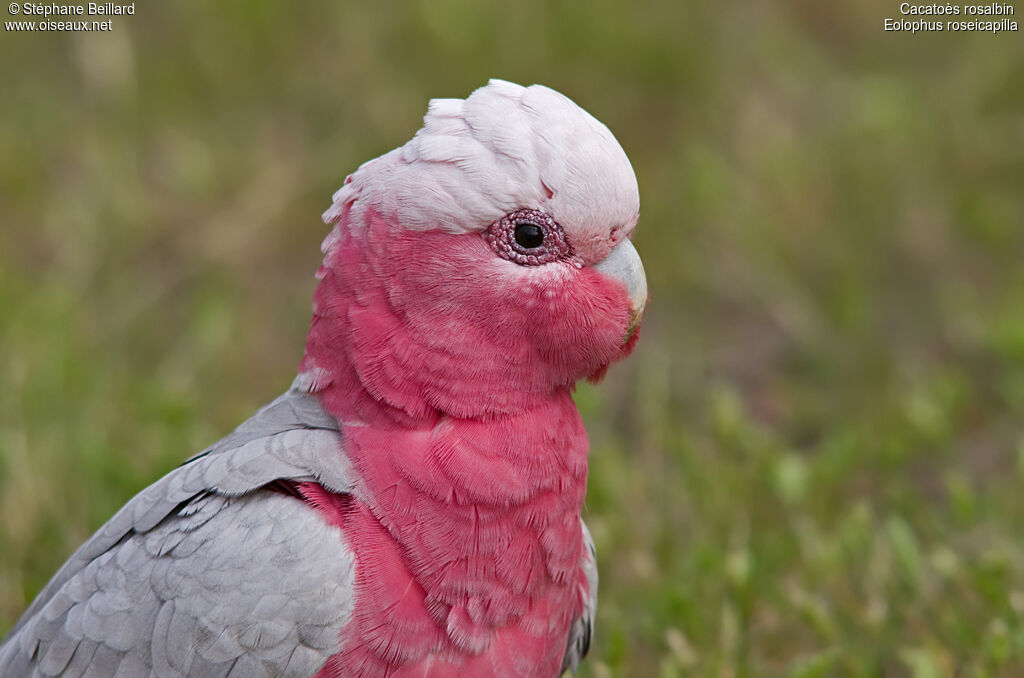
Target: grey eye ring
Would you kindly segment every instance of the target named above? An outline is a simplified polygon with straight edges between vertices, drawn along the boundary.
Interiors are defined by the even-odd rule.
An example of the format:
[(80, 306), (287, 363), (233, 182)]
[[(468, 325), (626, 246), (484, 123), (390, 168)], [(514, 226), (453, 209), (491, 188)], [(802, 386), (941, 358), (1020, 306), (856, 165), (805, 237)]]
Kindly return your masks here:
[(496, 254), (510, 261), (523, 265), (535, 266), (567, 258), (572, 255), (572, 249), (567, 242), (561, 226), (549, 215), (541, 210), (531, 209), (522, 209), (513, 211), (491, 224), (482, 235)]

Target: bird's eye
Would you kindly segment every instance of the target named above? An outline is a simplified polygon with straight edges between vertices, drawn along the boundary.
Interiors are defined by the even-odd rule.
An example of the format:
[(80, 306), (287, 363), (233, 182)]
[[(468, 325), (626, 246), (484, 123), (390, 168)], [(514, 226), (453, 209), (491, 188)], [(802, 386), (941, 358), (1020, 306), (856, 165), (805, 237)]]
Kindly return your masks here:
[(514, 237), (517, 244), (526, 249), (532, 249), (540, 247), (544, 241), (544, 234), (542, 228), (536, 224), (528, 222), (521, 222), (515, 225)]
[(547, 213), (534, 209), (522, 209), (511, 212), (492, 224), (482, 235), (494, 252), (503, 258), (521, 265), (535, 266), (571, 257), (573, 253), (559, 224)]

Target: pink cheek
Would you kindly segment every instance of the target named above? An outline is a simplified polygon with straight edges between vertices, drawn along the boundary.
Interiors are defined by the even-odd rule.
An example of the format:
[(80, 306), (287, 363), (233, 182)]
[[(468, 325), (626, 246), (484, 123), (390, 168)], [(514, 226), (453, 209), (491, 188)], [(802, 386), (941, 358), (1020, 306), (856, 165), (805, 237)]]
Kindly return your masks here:
[(547, 311), (550, 313), (554, 313), (557, 309), (558, 305), (557, 300), (558, 295), (556, 293), (553, 289), (547, 289), (543, 291), (542, 295), (546, 304)]
[(557, 312), (559, 305), (559, 296), (556, 290), (537, 284), (527, 284), (517, 286), (515, 295), (509, 301), (518, 308), (508, 309), (514, 312), (524, 313), (528, 316), (533, 316), (538, 313), (549, 314)]
[(516, 286), (516, 294), (510, 302), (517, 304), (521, 308), (528, 311), (534, 311), (539, 305), (544, 291), (542, 287), (533, 283), (528, 282)]

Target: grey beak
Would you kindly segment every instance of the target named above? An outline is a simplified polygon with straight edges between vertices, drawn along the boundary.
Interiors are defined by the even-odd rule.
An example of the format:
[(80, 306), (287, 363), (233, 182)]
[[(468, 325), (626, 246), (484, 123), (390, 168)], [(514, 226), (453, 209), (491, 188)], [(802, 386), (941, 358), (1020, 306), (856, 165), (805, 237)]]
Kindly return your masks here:
[(620, 281), (624, 285), (632, 304), (632, 317), (626, 334), (625, 341), (630, 339), (638, 326), (648, 299), (648, 293), (645, 273), (641, 258), (629, 239), (623, 239), (609, 254), (606, 258), (592, 266), (596, 270), (605, 275)]

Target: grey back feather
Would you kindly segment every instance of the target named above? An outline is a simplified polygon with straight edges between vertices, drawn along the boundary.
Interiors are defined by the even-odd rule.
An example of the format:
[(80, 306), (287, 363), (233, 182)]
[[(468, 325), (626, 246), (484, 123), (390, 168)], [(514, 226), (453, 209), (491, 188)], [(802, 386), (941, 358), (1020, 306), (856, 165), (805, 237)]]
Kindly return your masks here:
[(340, 453), (338, 426), (313, 397), (293, 388), (241, 425), (233, 433), (140, 492), (74, 554), (47, 585), (0, 645), (0, 674), (6, 678), (25, 676), (310, 676), (337, 650), (338, 635), (351, 615), (353, 602), (353, 559), (340, 531), (295, 499), (262, 488), (275, 480), (314, 481), (336, 492), (350, 491), (355, 475), (346, 457)]
[(568, 669), (574, 676), (578, 669), (579, 663), (589, 651), (596, 616), (598, 585), (598, 572), (596, 558), (596, 551), (591, 534), (581, 517), (580, 523), (585, 545), (584, 559), (582, 564), (587, 581), (588, 587), (585, 593), (583, 614), (573, 623), (568, 637), (567, 646), (561, 669), (562, 674)]

